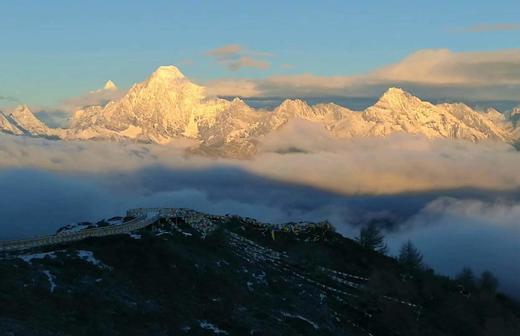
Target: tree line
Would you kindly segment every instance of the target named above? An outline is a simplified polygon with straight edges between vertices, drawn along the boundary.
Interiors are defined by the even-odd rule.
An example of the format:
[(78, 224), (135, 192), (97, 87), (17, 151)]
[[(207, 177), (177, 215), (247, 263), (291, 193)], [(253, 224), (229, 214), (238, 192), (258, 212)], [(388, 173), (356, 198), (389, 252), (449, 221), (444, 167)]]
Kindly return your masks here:
[[(463, 288), (467, 292), (478, 290), (495, 293), (498, 287), (499, 283), (498, 279), (489, 271), (482, 272), (480, 276), (476, 276), (472, 270), (468, 267), (464, 267), (460, 273), (456, 275), (455, 279)], [(376, 252), (387, 255), (388, 249), (382, 229), (374, 223), (370, 224), (361, 228), (358, 235), (355, 239), (359, 245)], [(397, 260), (402, 267), (409, 272), (427, 271), (428, 267), (423, 263), (423, 255), (411, 241), (412, 240), (408, 240), (402, 244), (396, 257)]]

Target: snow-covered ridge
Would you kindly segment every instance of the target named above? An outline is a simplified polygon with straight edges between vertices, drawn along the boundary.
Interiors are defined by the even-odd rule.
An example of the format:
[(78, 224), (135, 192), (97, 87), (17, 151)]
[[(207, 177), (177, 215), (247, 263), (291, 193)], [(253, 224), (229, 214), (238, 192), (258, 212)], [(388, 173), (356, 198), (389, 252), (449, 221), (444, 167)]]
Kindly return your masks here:
[[(272, 111), (256, 110), (238, 98), (231, 101), (206, 97), (204, 87), (194, 84), (174, 66), (161, 66), (146, 80), (131, 87), (125, 95), (102, 106), (89, 106), (74, 112), (69, 129), (52, 129), (37, 119), (27, 106), (19, 106), (10, 116), (0, 115), (0, 131), (11, 134), (52, 137), (64, 140), (89, 139), (129, 140), (164, 144), (180, 138), (188, 138), (198, 140), (201, 145), (190, 150), (196, 153), (239, 157), (255, 154), (256, 145), (263, 136), (284, 126), (291, 120), (297, 118), (321, 125), (333, 136), (339, 138), (368, 137), (380, 137), (399, 132), (421, 135), (430, 138), (447, 138), (468, 140), (474, 142), (489, 140), (513, 143), (520, 137), (520, 108), (514, 110), (505, 117), (496, 110), (476, 111), (464, 104), (433, 104), (422, 100), (399, 88), (389, 88), (375, 104), (362, 111), (353, 111), (333, 103), (310, 106), (304, 100), (287, 99)], [(108, 81), (102, 90), (118, 90), (113, 81)]]

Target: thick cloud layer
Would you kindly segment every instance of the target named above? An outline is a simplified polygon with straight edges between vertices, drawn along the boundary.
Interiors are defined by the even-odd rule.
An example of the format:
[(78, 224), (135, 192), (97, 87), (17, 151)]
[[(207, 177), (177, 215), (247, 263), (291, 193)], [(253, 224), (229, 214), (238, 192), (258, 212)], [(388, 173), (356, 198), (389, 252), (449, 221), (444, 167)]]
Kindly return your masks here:
[(0, 167), (30, 167), (58, 171), (108, 172), (136, 170), (151, 166), (162, 166), (174, 169), (185, 169), (215, 167), (231, 167), (244, 170), (256, 175), (286, 182), (295, 183), (344, 194), (384, 194), (465, 188), (472, 188), (496, 190), (513, 190), (520, 187), (520, 175), (517, 168), (520, 164), (520, 153), (507, 144), (494, 142), (475, 144), (463, 141), (443, 140), (429, 140), (421, 137), (401, 134), (384, 138), (368, 138), (349, 141), (331, 138), (319, 125), (297, 120), (279, 131), (262, 138), (261, 153), (252, 161), (222, 160), (213, 160), (200, 157), (186, 157), (183, 150), (194, 143), (180, 140), (173, 145), (166, 146), (137, 144), (122, 144), (106, 142), (61, 142), (13, 136), (0, 136)]
[(64, 142), (33, 138), (0, 135), (0, 239), (25, 237), (53, 232), (62, 225), (85, 220), (91, 221), (123, 214), (130, 207), (151, 206), (187, 207), (218, 214), (234, 213), (271, 222), (330, 220), (341, 234), (354, 237), (360, 226), (374, 220), (384, 223), (394, 252), (403, 240), (411, 238), (425, 254), (426, 261), (436, 269), (451, 274), (467, 265), (479, 270), (487, 268), (499, 274), (506, 290), (520, 294), (513, 278), (520, 272), (511, 261), (519, 237), (520, 197), (520, 154), (508, 145), (495, 143), (471, 143), (445, 140), (428, 140), (419, 137), (402, 135), (380, 139), (361, 139), (350, 141), (332, 139), (317, 125), (297, 120), (280, 131), (261, 139), (260, 153), (251, 161), (227, 160), (185, 156), (185, 148), (195, 144), (181, 141), (169, 146), (103, 142)]

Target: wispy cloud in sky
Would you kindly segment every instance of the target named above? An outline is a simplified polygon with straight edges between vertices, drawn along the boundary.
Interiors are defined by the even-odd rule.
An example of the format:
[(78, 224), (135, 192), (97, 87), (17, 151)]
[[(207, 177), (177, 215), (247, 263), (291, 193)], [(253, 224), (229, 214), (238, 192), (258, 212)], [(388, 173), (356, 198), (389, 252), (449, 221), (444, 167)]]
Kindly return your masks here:
[(234, 44), (230, 44), (224, 46), (207, 51), (206, 53), (208, 56), (212, 56), (216, 58), (218, 60), (225, 60), (231, 57), (233, 57), (237, 55), (242, 51), (242, 47), (240, 45)]
[(209, 92), (215, 95), (232, 96), (329, 96), (334, 95), (371, 97), (379, 94), (390, 86), (399, 86), (426, 97), (463, 97), (471, 99), (519, 99), (520, 85), (520, 49), (516, 49), (484, 52), (455, 52), (445, 49), (425, 49), (412, 53), (400, 61), (357, 76), (321, 76), (308, 73), (293, 75), (279, 75), (258, 79), (223, 79), (208, 82)]
[(9, 103), (15, 103), (20, 101), (15, 97), (11, 96), (8, 96), (0, 95), (0, 101), (3, 101)]
[(493, 24), (480, 24), (472, 26), (466, 28), (461, 30), (463, 32), (476, 33), (485, 32), (508, 31), (515, 31), (520, 30), (520, 23), (497, 23)]
[(270, 63), (263, 58), (271, 56), (270, 53), (248, 50), (237, 44), (230, 44), (218, 48), (207, 51), (205, 55), (212, 57), (220, 64), (224, 66), (231, 71), (237, 71), (243, 68), (251, 68), (260, 70), (264, 70), (270, 68)]

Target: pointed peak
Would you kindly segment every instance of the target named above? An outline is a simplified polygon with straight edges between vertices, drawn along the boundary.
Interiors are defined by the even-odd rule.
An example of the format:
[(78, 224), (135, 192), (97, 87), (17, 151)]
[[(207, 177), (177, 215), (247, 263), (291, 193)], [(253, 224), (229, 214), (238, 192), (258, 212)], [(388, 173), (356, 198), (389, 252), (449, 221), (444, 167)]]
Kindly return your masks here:
[(11, 114), (15, 114), (28, 113), (32, 114), (32, 112), (30, 108), (25, 104), (21, 104), (23, 105), (18, 105), (13, 111)]
[(114, 82), (112, 80), (108, 80), (105, 84), (103, 88), (105, 90), (116, 90), (118, 89)]
[(402, 104), (417, 103), (422, 101), (408, 92), (400, 88), (392, 87), (383, 93), (383, 94), (377, 101), (376, 105), (399, 106), (404, 106)]
[(309, 106), (304, 100), (300, 99), (285, 99), (280, 105), (280, 107), (289, 106), (303, 106), (307, 107)]
[(389, 87), (391, 88), (387, 89), (381, 97), (381, 98), (386, 97), (412, 97), (412, 95), (406, 91), (400, 88), (396, 87)]
[(181, 79), (186, 77), (182, 74), (182, 73), (176, 66), (170, 65), (168, 66), (161, 66), (157, 68), (154, 72), (151, 77), (154, 78), (175, 79)]

